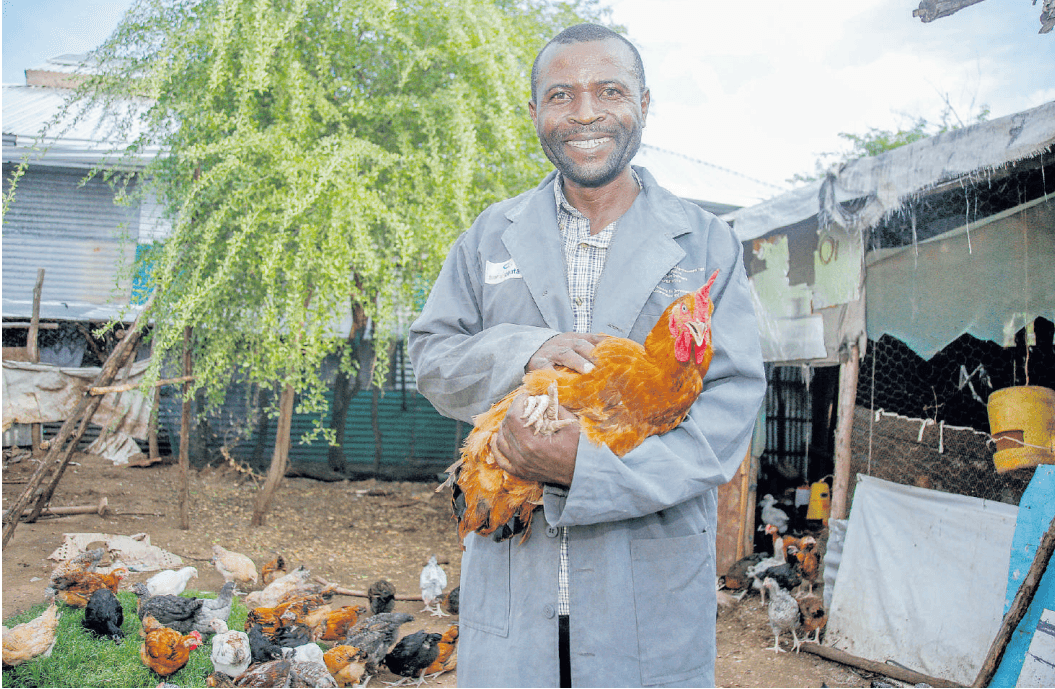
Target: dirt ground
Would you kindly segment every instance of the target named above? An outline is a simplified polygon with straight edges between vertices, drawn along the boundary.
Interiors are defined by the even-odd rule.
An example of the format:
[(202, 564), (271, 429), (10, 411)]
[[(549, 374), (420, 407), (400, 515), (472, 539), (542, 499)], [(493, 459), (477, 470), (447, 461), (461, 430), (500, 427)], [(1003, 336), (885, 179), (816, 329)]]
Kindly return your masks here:
[[(391, 580), (400, 595), (420, 595), (417, 576), (430, 555), (435, 553), (446, 572), (450, 589), (459, 582), (461, 554), (446, 493), (436, 494), (431, 483), (355, 481), (329, 482), (287, 477), (280, 487), (262, 528), (249, 526), (258, 483), (231, 470), (209, 469), (190, 472), (190, 530), (181, 530), (179, 500), (180, 472), (176, 465), (156, 465), (144, 468), (116, 466), (97, 456), (76, 454), (51, 503), (55, 507), (98, 503), (105, 495), (111, 512), (106, 518), (96, 514), (46, 518), (19, 525), (3, 555), (2, 613), (4, 620), (42, 601), (47, 578), (55, 563), (47, 557), (62, 544), (64, 533), (149, 534), (151, 544), (177, 555), (200, 572), (189, 587), (216, 592), (224, 581), (209, 562), (213, 543), (244, 553), (260, 565), (280, 552), (292, 566), (304, 565), (314, 574), (352, 591), (362, 591), (379, 578)], [(719, 612), (716, 680), (719, 687), (866, 687), (875, 676), (805, 653), (774, 653), (766, 613), (755, 595)], [(2, 494), (5, 509), (17, 499), (37, 464), (24, 452), (18, 462), (10, 462), (6, 450)], [(413, 613), (416, 619), (401, 628), (402, 635), (423, 629), (442, 633), (452, 620), (421, 613), (421, 601), (400, 601), (395, 610)], [(456, 672), (428, 681), (432, 687), (456, 687)], [(364, 604), (363, 597), (335, 597), (335, 605)], [(153, 571), (129, 575), (123, 586), (148, 579)], [(397, 677), (386, 671), (376, 679), (393, 682)]]

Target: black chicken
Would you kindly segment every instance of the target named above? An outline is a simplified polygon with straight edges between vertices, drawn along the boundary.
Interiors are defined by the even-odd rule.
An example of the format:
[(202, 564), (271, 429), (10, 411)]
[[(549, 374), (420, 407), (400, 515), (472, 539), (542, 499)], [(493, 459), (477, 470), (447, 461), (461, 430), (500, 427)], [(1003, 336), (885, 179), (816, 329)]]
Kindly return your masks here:
[(271, 640), (263, 631), (262, 625), (254, 624), (246, 632), (249, 640), (253, 664), (269, 662), (269, 661), (283, 659), (283, 654), (282, 647)]
[(460, 585), (448, 592), (440, 595), (440, 605), (446, 612), (452, 615), (458, 615), (459, 607)]
[(381, 613), (393, 611), (395, 603), (395, 596), (396, 592), (394, 586), (387, 580), (381, 579), (370, 586), (367, 593), (370, 604), (371, 615), (375, 615)]
[(389, 612), (377, 614), (360, 621), (349, 630), (344, 643), (359, 648), (365, 657), (364, 664), (368, 675), (374, 675), (395, 643), (399, 628), (403, 624), (413, 620), (413, 615), (406, 613)]
[(123, 639), (124, 633), (121, 627), (124, 620), (123, 609), (115, 594), (109, 588), (102, 588), (95, 591), (91, 596), (85, 608), (85, 614), (81, 622), (83, 626), (95, 635), (118, 642)]
[(206, 600), (166, 594), (152, 596), (144, 583), (135, 583), (132, 588), (138, 599), (137, 615), (141, 621), (147, 616), (152, 616), (162, 625), (178, 631), (182, 634), (190, 634), (195, 620)]
[(407, 635), (400, 640), (384, 658), (384, 663), (392, 672), (401, 676), (413, 679), (422, 677), (425, 671), (437, 658), (439, 654), (439, 648), (438, 644), (443, 635), (436, 633), (431, 633), (422, 630)]

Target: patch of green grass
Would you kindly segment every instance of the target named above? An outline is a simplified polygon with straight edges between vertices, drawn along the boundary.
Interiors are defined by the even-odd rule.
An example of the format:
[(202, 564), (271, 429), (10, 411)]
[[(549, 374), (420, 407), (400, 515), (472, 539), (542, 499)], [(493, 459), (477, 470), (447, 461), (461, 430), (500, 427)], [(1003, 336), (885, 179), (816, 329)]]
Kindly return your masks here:
[[(49, 658), (40, 657), (4, 671), (2, 687), (155, 687), (163, 679), (142, 663), (138, 655), (142, 640), (139, 634), (141, 624), (136, 614), (136, 595), (129, 591), (117, 593), (124, 612), (123, 630), (126, 637), (119, 643), (97, 637), (80, 625), (85, 611), (58, 603), (60, 617), (57, 630), (57, 641)], [(210, 659), (211, 642), (208, 637), (200, 646), (192, 651), (187, 664), (177, 672), (164, 679), (182, 687), (205, 687), (205, 678), (214, 670)], [(242, 629), (249, 611), (236, 595), (227, 625), (233, 629)], [(28, 621), (40, 615), (48, 606), (43, 603), (5, 621), (8, 627)], [(216, 598), (215, 592), (186, 591), (184, 595), (191, 597)]]

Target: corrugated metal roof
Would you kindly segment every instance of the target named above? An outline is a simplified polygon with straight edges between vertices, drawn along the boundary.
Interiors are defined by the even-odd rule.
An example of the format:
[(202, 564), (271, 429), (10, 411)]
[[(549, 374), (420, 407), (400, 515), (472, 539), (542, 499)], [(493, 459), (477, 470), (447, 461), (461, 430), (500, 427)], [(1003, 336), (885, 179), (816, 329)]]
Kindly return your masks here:
[(786, 192), (786, 188), (776, 186), (718, 166), (681, 154), (646, 144), (642, 144), (632, 163), (646, 167), (661, 185), (676, 195), (693, 201), (717, 214), (728, 212), (737, 208), (752, 205)]

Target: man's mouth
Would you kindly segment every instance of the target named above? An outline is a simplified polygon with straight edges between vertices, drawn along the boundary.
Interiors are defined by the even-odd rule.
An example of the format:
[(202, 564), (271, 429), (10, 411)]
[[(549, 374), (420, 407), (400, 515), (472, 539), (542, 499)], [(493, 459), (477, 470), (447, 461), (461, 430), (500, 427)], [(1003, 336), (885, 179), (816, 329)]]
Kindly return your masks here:
[(594, 138), (583, 140), (570, 140), (566, 142), (569, 145), (582, 150), (588, 150), (593, 149), (611, 140), (611, 137), (601, 137), (599, 138)]

